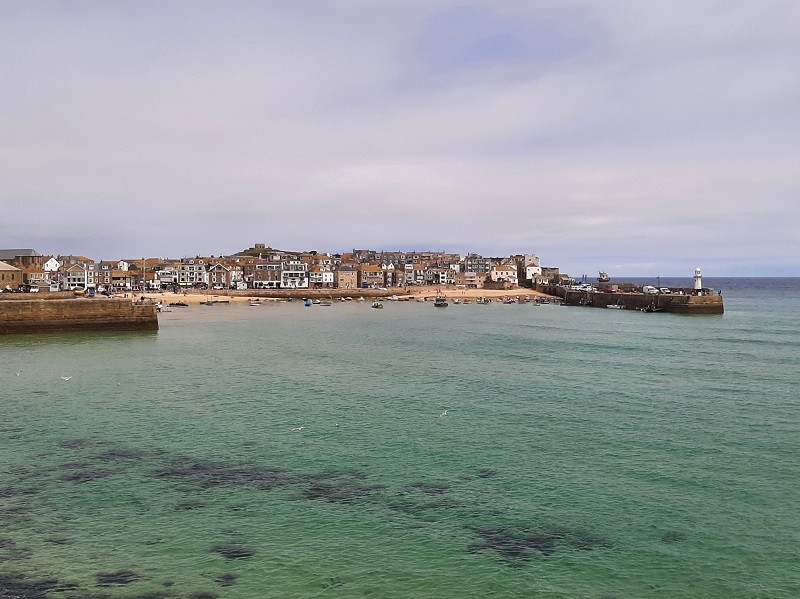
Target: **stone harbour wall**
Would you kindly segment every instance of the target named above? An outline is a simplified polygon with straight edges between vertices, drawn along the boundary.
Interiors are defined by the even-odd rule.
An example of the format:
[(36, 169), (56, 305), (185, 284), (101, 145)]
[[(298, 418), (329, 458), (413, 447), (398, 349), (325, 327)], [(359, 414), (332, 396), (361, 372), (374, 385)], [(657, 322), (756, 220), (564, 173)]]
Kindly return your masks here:
[(14, 300), (0, 299), (0, 334), (78, 331), (154, 331), (158, 329), (158, 319), (155, 304), (133, 304), (130, 299), (84, 298), (54, 299), (15, 299)]
[(620, 305), (627, 309), (642, 309), (652, 305), (666, 312), (685, 314), (724, 314), (723, 296), (710, 294), (706, 295), (697, 295), (673, 293), (669, 294), (655, 294), (612, 292), (584, 292), (567, 289), (562, 286), (537, 286), (537, 290), (560, 297), (569, 305), (579, 305), (605, 308), (609, 305)]

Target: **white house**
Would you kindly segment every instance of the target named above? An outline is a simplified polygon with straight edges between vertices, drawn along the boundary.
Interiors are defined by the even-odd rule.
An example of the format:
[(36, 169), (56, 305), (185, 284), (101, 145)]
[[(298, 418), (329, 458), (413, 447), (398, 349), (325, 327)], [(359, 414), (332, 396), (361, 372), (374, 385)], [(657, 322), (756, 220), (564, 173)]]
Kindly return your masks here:
[(47, 261), (43, 263), (42, 267), (43, 271), (51, 273), (53, 272), (57, 272), (60, 267), (62, 266), (60, 262), (54, 257), (50, 257)]
[(298, 288), (307, 289), (309, 286), (309, 280), (308, 265), (298, 259), (290, 259), (282, 262), (281, 279), (281, 286), (284, 288)]
[(507, 282), (516, 286), (518, 283), (517, 270), (515, 265), (510, 265), (505, 264), (501, 265), (497, 265), (493, 267), (490, 273), (491, 280), (494, 282)]
[(203, 259), (182, 259), (178, 271), (178, 284), (182, 287), (191, 287), (203, 284), (208, 285), (208, 280), (206, 266)]
[(85, 290), (87, 287), (87, 270), (85, 264), (78, 262), (65, 269), (62, 279), (62, 288), (69, 290)]
[(538, 275), (542, 275), (542, 270), (540, 264), (539, 257), (535, 255), (529, 254), (524, 255), (524, 262), (525, 276), (526, 280), (532, 280)]

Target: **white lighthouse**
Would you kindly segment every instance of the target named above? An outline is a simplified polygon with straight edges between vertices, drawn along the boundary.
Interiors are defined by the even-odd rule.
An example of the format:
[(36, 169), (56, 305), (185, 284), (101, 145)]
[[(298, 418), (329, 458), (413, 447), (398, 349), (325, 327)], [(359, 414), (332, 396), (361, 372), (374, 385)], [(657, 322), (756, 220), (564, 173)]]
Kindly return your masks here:
[(700, 267), (697, 267), (694, 272), (694, 282), (693, 289), (695, 295), (702, 295), (702, 288), (703, 290), (702, 281), (702, 276)]

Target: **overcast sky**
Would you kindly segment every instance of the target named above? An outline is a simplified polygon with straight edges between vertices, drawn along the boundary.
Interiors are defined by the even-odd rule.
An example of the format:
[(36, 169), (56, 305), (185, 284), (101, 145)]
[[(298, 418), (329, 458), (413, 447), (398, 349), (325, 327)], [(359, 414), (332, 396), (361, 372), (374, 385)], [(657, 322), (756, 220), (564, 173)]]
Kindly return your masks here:
[(699, 264), (707, 275), (800, 275), (800, 1), (504, 1), (462, 2), (445, 0), (217, 1), (1, 1), (0, 6), (0, 247), (88, 255), (97, 259), (232, 253), (260, 242), (283, 249), (341, 252), (354, 248), (471, 251), (496, 256), (530, 252), (574, 275), (605, 270), (614, 276), (690, 275)]

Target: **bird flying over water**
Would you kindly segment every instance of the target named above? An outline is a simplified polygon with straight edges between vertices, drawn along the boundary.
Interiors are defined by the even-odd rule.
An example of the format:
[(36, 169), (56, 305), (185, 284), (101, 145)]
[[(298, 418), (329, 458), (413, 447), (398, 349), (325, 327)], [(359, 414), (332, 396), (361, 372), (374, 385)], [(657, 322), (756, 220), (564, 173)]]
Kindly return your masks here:
[(299, 427), (291, 428), (292, 432), (297, 432), (302, 431), (302, 430), (307, 427), (301, 426)]
[(73, 376), (61, 376), (61, 380), (62, 379), (66, 381), (69, 381), (72, 377)]
[(448, 414), (448, 410), (446, 410), (442, 412), (439, 417), (441, 418), (447, 416)]

